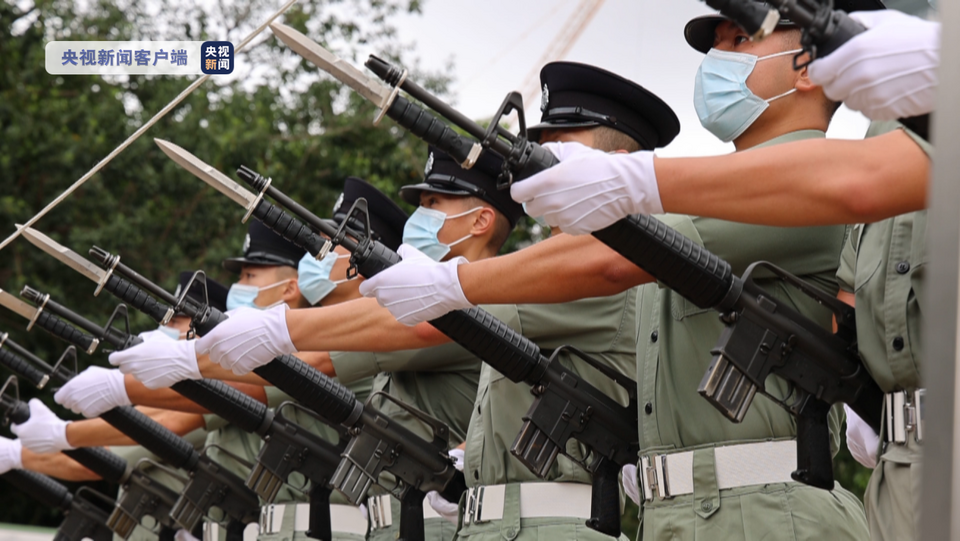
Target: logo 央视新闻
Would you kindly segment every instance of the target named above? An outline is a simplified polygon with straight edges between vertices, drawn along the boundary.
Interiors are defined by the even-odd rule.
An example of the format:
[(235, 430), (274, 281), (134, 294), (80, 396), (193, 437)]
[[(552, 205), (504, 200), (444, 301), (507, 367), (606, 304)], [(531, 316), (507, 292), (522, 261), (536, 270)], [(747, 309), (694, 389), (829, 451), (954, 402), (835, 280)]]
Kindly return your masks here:
[(210, 41), (202, 43), (200, 59), (202, 74), (231, 74), (234, 68), (234, 48), (232, 43), (227, 41)]

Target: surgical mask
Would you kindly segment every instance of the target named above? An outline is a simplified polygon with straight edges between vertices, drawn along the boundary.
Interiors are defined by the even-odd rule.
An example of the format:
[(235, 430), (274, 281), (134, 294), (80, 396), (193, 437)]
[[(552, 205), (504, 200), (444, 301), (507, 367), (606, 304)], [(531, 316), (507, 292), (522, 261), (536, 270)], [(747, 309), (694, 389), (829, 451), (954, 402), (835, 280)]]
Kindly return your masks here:
[(181, 332), (175, 328), (162, 325), (157, 328), (160, 332), (174, 340), (180, 340), (186, 337), (187, 332)]
[(773, 58), (800, 53), (802, 49), (792, 50), (760, 57), (751, 54), (731, 52), (711, 49), (704, 58), (698, 71), (695, 86), (694, 105), (702, 125), (722, 141), (729, 142), (736, 139), (753, 124), (768, 107), (770, 103), (795, 92), (796, 87), (784, 93), (765, 100), (755, 95), (747, 86), (746, 81), (755, 68), (757, 62)]
[(298, 264), (298, 284), (301, 294), (309, 301), (311, 305), (315, 305), (328, 295), (340, 284), (349, 280), (343, 279), (334, 281), (330, 279), (330, 275), (337, 260), (343, 258), (349, 258), (350, 254), (339, 255), (331, 251), (323, 259), (318, 260), (309, 253), (305, 254)]
[(403, 243), (411, 245), (436, 261), (442, 260), (450, 251), (452, 247), (471, 237), (472, 233), (448, 245), (441, 243), (438, 239), (438, 234), (447, 219), (448, 220), (464, 216), (484, 208), (479, 207), (448, 217), (444, 212), (427, 208), (421, 206), (412, 214), (405, 224), (402, 239)]
[(255, 304), (255, 300), (261, 291), (267, 290), (285, 284), (292, 279), (286, 279), (270, 285), (258, 288), (257, 286), (234, 283), (229, 289), (226, 302), (226, 306), (228, 310), (232, 310), (243, 307), (265, 310), (283, 303), (282, 299), (266, 307), (262, 307)]

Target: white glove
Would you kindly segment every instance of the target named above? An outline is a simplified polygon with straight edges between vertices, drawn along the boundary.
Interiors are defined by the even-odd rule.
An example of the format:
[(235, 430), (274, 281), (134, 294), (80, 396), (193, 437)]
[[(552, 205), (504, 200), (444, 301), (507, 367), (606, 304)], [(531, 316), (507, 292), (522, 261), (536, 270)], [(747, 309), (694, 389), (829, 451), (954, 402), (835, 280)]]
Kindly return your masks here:
[(202, 379), (197, 360), (196, 348), (196, 340), (176, 341), (164, 336), (164, 339), (150, 339), (131, 348), (110, 354), (109, 359), (110, 364), (119, 367), (121, 373), (132, 375), (150, 389), (166, 388), (180, 381), (188, 379)]
[(860, 111), (873, 120), (890, 120), (928, 113), (933, 110), (938, 77), (940, 42), (940, 24), (890, 9), (886, 10), (852, 13), (850, 17), (867, 27), (867, 31), (854, 37), (828, 56), (816, 60), (809, 67), (809, 76), (812, 82), (823, 87), (827, 97), (835, 101), (842, 101), (851, 109)]
[(43, 402), (36, 398), (29, 400), (30, 419), (22, 424), (11, 424), (10, 428), (12, 432), (18, 436), (22, 444), (32, 451), (39, 453), (52, 453), (75, 448), (68, 443), (65, 431), (69, 421), (60, 420)]
[(640, 505), (641, 500), (640, 491), (637, 474), (637, 468), (635, 464), (627, 464), (622, 467), (621, 473), (622, 485), (625, 493), (635, 504)]
[(196, 341), (196, 354), (201, 355), (209, 355), (212, 362), (231, 370), (235, 375), (243, 375), (272, 361), (275, 357), (296, 352), (288, 331), (285, 312), (289, 309), (285, 303), (267, 310), (238, 309), (230, 314), (230, 318)]
[(174, 536), (174, 541), (202, 541), (191, 534), (191, 533), (184, 529), (178, 529)]
[(430, 491), (425, 495), (430, 506), (443, 518), (455, 525), (459, 523), (459, 504), (450, 502), (444, 498), (436, 491)]
[(437, 262), (410, 245), (404, 244), (397, 250), (403, 261), (360, 283), (360, 293), (366, 297), (375, 297), (380, 305), (388, 309), (397, 320), (406, 325), (412, 326), (424, 321), (429, 321), (452, 311), (473, 306), (466, 298), (461, 288), (457, 269), (459, 265), (468, 262), (465, 258), (459, 257), (443, 262)]
[(18, 440), (12, 440), (4, 437), (0, 437), (0, 474), (6, 473), (11, 470), (23, 468), (22, 459), (22, 443)]
[(98, 417), (105, 412), (115, 407), (132, 405), (125, 388), (123, 373), (117, 370), (112, 370), (96, 366), (91, 366), (74, 377), (55, 393), (54, 398), (56, 402), (71, 410), (88, 418)]
[(855, 460), (865, 467), (873, 469), (877, 465), (880, 442), (879, 435), (862, 419), (844, 403), (844, 408), (846, 415), (846, 432), (847, 446)]
[(587, 147), (579, 143), (545, 143), (545, 147), (551, 149), (561, 163), (511, 186), (511, 196), (516, 202), (525, 203), (529, 215), (542, 217), (549, 225), (560, 227), (564, 232), (576, 235), (589, 233), (602, 229), (631, 214), (658, 214), (663, 212), (655, 172), (652, 152), (644, 151), (627, 154), (610, 154)]
[(462, 472), (464, 469), (465, 452), (463, 449), (455, 448), (448, 451), (448, 455), (455, 460), (454, 466), (457, 470)]

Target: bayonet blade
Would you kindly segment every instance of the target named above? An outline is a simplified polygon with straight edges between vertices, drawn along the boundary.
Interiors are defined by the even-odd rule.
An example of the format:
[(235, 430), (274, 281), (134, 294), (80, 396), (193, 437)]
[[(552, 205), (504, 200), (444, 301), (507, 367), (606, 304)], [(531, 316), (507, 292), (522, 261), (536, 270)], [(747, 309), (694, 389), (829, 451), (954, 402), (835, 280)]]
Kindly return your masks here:
[(256, 198), (254, 194), (225, 175), (215, 168), (207, 164), (189, 152), (175, 144), (164, 140), (155, 138), (155, 142), (166, 155), (179, 165), (200, 179), (237, 203), (244, 208), (249, 208)]
[(26, 303), (14, 296), (0, 289), (0, 304), (10, 310), (18, 314), (27, 320), (32, 321), (37, 311), (37, 308)]
[(381, 109), (387, 104), (394, 89), (385, 85), (381, 82), (367, 75), (346, 61), (342, 59), (293, 28), (280, 23), (271, 23), (270, 28), (277, 37), (298, 54), (347, 85)]
[(96, 283), (100, 283), (106, 272), (78, 254), (54, 241), (44, 234), (32, 228), (22, 226), (17, 223), (17, 228), (23, 228), (22, 235), (31, 243), (76, 271)]

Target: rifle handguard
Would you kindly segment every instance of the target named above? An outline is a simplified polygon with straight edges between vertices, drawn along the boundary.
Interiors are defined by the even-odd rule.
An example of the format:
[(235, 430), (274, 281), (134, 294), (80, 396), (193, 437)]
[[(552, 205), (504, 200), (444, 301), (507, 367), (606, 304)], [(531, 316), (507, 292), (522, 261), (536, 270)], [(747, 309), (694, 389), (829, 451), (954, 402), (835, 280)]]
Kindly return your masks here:
[(20, 378), (28, 381), (35, 387), (39, 388), (46, 384), (49, 379), (49, 377), (30, 363), (15, 353), (5, 348), (0, 347), (0, 364), (15, 374)]
[(157, 423), (142, 413), (129, 406), (115, 408), (101, 415), (101, 418), (155, 454), (174, 468), (192, 469), (200, 458), (193, 447), (186, 441)]
[(126, 477), (128, 465), (127, 461), (121, 457), (102, 447), (88, 447), (62, 451), (64, 454), (100, 476), (107, 482), (118, 484), (122, 482)]
[(61, 339), (68, 343), (75, 345), (82, 350), (89, 352), (94, 345), (95, 338), (80, 331), (74, 327), (66, 323), (54, 315), (44, 311), (39, 314), (35, 324), (56, 337)]
[(246, 432), (258, 432), (267, 417), (267, 407), (262, 403), (254, 399), (248, 395), (220, 381), (212, 380), (182, 380), (171, 386), (173, 390), (214, 413)]

